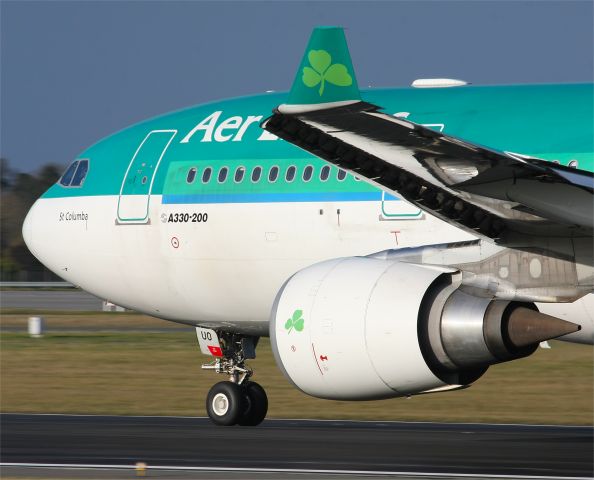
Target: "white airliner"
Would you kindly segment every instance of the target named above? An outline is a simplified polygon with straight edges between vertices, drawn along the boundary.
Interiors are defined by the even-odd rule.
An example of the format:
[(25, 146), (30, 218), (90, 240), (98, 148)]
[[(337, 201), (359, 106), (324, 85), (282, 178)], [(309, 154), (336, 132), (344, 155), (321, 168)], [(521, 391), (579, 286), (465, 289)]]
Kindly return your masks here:
[(349, 400), (390, 398), (466, 387), (481, 377), (490, 365), (531, 355), (541, 341), (559, 337), (568, 341), (593, 344), (593, 98), (593, 85), (538, 85), (475, 87), (453, 79), (418, 80), (411, 88), (359, 91), (342, 30), (333, 26), (315, 29), (289, 94), (259, 95), (201, 105), (143, 122), (110, 136), (82, 152), (60, 179), (31, 208), (22, 230), (30, 251), (55, 273), (99, 297), (149, 315), (195, 326), (202, 352), (215, 358), (208, 367), (231, 378), (213, 386), (206, 400), (207, 413), (217, 425), (258, 425), (267, 413), (266, 393), (253, 379), (245, 360), (253, 358), (259, 337), (269, 336), (278, 366), (296, 387), (316, 397)]

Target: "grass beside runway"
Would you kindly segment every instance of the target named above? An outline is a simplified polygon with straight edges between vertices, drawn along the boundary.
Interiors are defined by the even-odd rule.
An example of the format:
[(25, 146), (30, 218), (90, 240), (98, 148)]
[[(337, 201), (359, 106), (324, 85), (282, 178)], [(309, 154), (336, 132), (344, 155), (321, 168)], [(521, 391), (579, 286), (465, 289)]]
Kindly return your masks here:
[[(0, 366), (1, 408), (3, 412), (77, 413), (155, 415), (205, 415), (204, 400), (210, 386), (225, 377), (200, 370), (200, 364), (209, 359), (201, 355), (193, 332), (112, 332), (51, 333), (37, 340), (20, 333), (1, 333), (0, 338)], [(314, 399), (296, 390), (276, 368), (268, 339), (262, 339), (258, 349), (258, 358), (249, 363), (257, 371), (254, 379), (266, 388), (270, 400), (269, 418), (371, 419), (435, 421), (592, 425), (593, 421), (593, 347), (553, 341), (551, 350), (538, 349), (530, 358), (491, 367), (483, 378), (467, 390), (399, 399), (368, 402), (341, 402)], [(120, 325), (146, 325), (139, 316), (79, 316), (77, 320), (62, 320), (70, 326), (101, 327), (101, 322)], [(48, 327), (61, 325), (58, 317)], [(176, 325), (154, 320), (154, 325)]]
[(133, 312), (84, 312), (68, 311), (47, 313), (31, 311), (21, 312), (11, 309), (1, 309), (0, 314), (0, 328), (26, 332), (28, 316), (41, 316), (44, 320), (44, 324), (48, 331), (57, 330), (85, 331), (114, 330), (124, 329), (141, 331), (148, 330), (161, 330), (165, 329), (176, 330), (186, 328), (193, 331), (193, 327), (180, 324)]

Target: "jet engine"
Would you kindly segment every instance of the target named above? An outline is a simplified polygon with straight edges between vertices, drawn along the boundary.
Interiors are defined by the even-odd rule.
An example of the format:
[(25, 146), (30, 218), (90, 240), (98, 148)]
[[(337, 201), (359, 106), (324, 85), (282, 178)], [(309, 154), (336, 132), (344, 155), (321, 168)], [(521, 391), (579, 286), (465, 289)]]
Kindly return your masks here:
[(346, 400), (368, 400), (397, 397), (465, 387), (481, 377), (490, 365), (527, 356), (534, 352), (540, 341), (576, 331), (580, 326), (538, 312), (534, 305), (497, 300), (487, 296), (481, 297), (465, 292), (461, 282), (462, 274), (454, 268), (415, 264), (362, 257), (351, 257), (325, 261), (303, 269), (288, 279), (278, 293), (272, 309), (270, 327), (271, 344), (278, 365), (288, 379), (305, 393), (322, 398)]

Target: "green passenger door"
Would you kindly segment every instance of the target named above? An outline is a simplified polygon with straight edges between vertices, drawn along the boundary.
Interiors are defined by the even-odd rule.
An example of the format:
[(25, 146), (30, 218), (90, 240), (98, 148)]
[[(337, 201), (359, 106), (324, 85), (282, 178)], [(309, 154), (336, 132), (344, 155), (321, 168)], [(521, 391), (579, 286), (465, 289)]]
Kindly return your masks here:
[(118, 201), (117, 219), (119, 223), (148, 223), (149, 217), (150, 196), (156, 172), (163, 156), (177, 132), (176, 130), (156, 130), (150, 132), (141, 143), (132, 158), (123, 180)]

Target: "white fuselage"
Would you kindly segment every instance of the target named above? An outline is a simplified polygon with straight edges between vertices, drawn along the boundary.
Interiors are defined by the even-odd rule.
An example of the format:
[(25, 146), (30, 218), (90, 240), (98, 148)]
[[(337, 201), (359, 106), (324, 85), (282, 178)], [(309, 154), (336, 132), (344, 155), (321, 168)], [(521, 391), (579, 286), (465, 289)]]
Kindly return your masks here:
[[(389, 217), (384, 213), (416, 213), (415, 208), (399, 200), (386, 205), (381, 202), (275, 203), (210, 204), (206, 205), (161, 204), (161, 195), (151, 195), (148, 222), (122, 224), (117, 221), (118, 196), (87, 196), (64, 198), (41, 198), (27, 216), (23, 230), (28, 246), (51, 269), (65, 279), (99, 297), (140, 312), (187, 324), (231, 329), (261, 335), (268, 335), (268, 318), (274, 297), (284, 282), (297, 271), (319, 261), (339, 257), (366, 255), (388, 249), (470, 240), (472, 236), (429, 215), (422, 214), (405, 217)], [(542, 311), (561, 310), (564, 318), (579, 322), (592, 335), (591, 294), (572, 305), (538, 305)], [(171, 213), (209, 213), (207, 222), (165, 222)]]
[[(120, 225), (116, 220), (118, 196), (98, 196), (40, 199), (27, 218), (23, 231), (30, 249), (51, 269), (67, 280), (100, 297), (129, 308), (160, 317), (193, 324), (255, 328), (262, 334), (267, 333), (268, 316), (274, 297), (285, 280), (300, 269), (321, 260), (346, 256), (367, 255), (381, 250), (470, 239), (469, 235), (433, 217), (421, 214), (406, 220), (389, 220), (382, 212), (382, 202), (282, 203), (184, 205), (162, 205), (160, 195), (152, 195), (150, 203), (149, 223)], [(163, 214), (208, 212), (208, 222), (180, 223), (163, 222)], [(401, 209), (416, 210), (403, 202), (391, 202)]]

